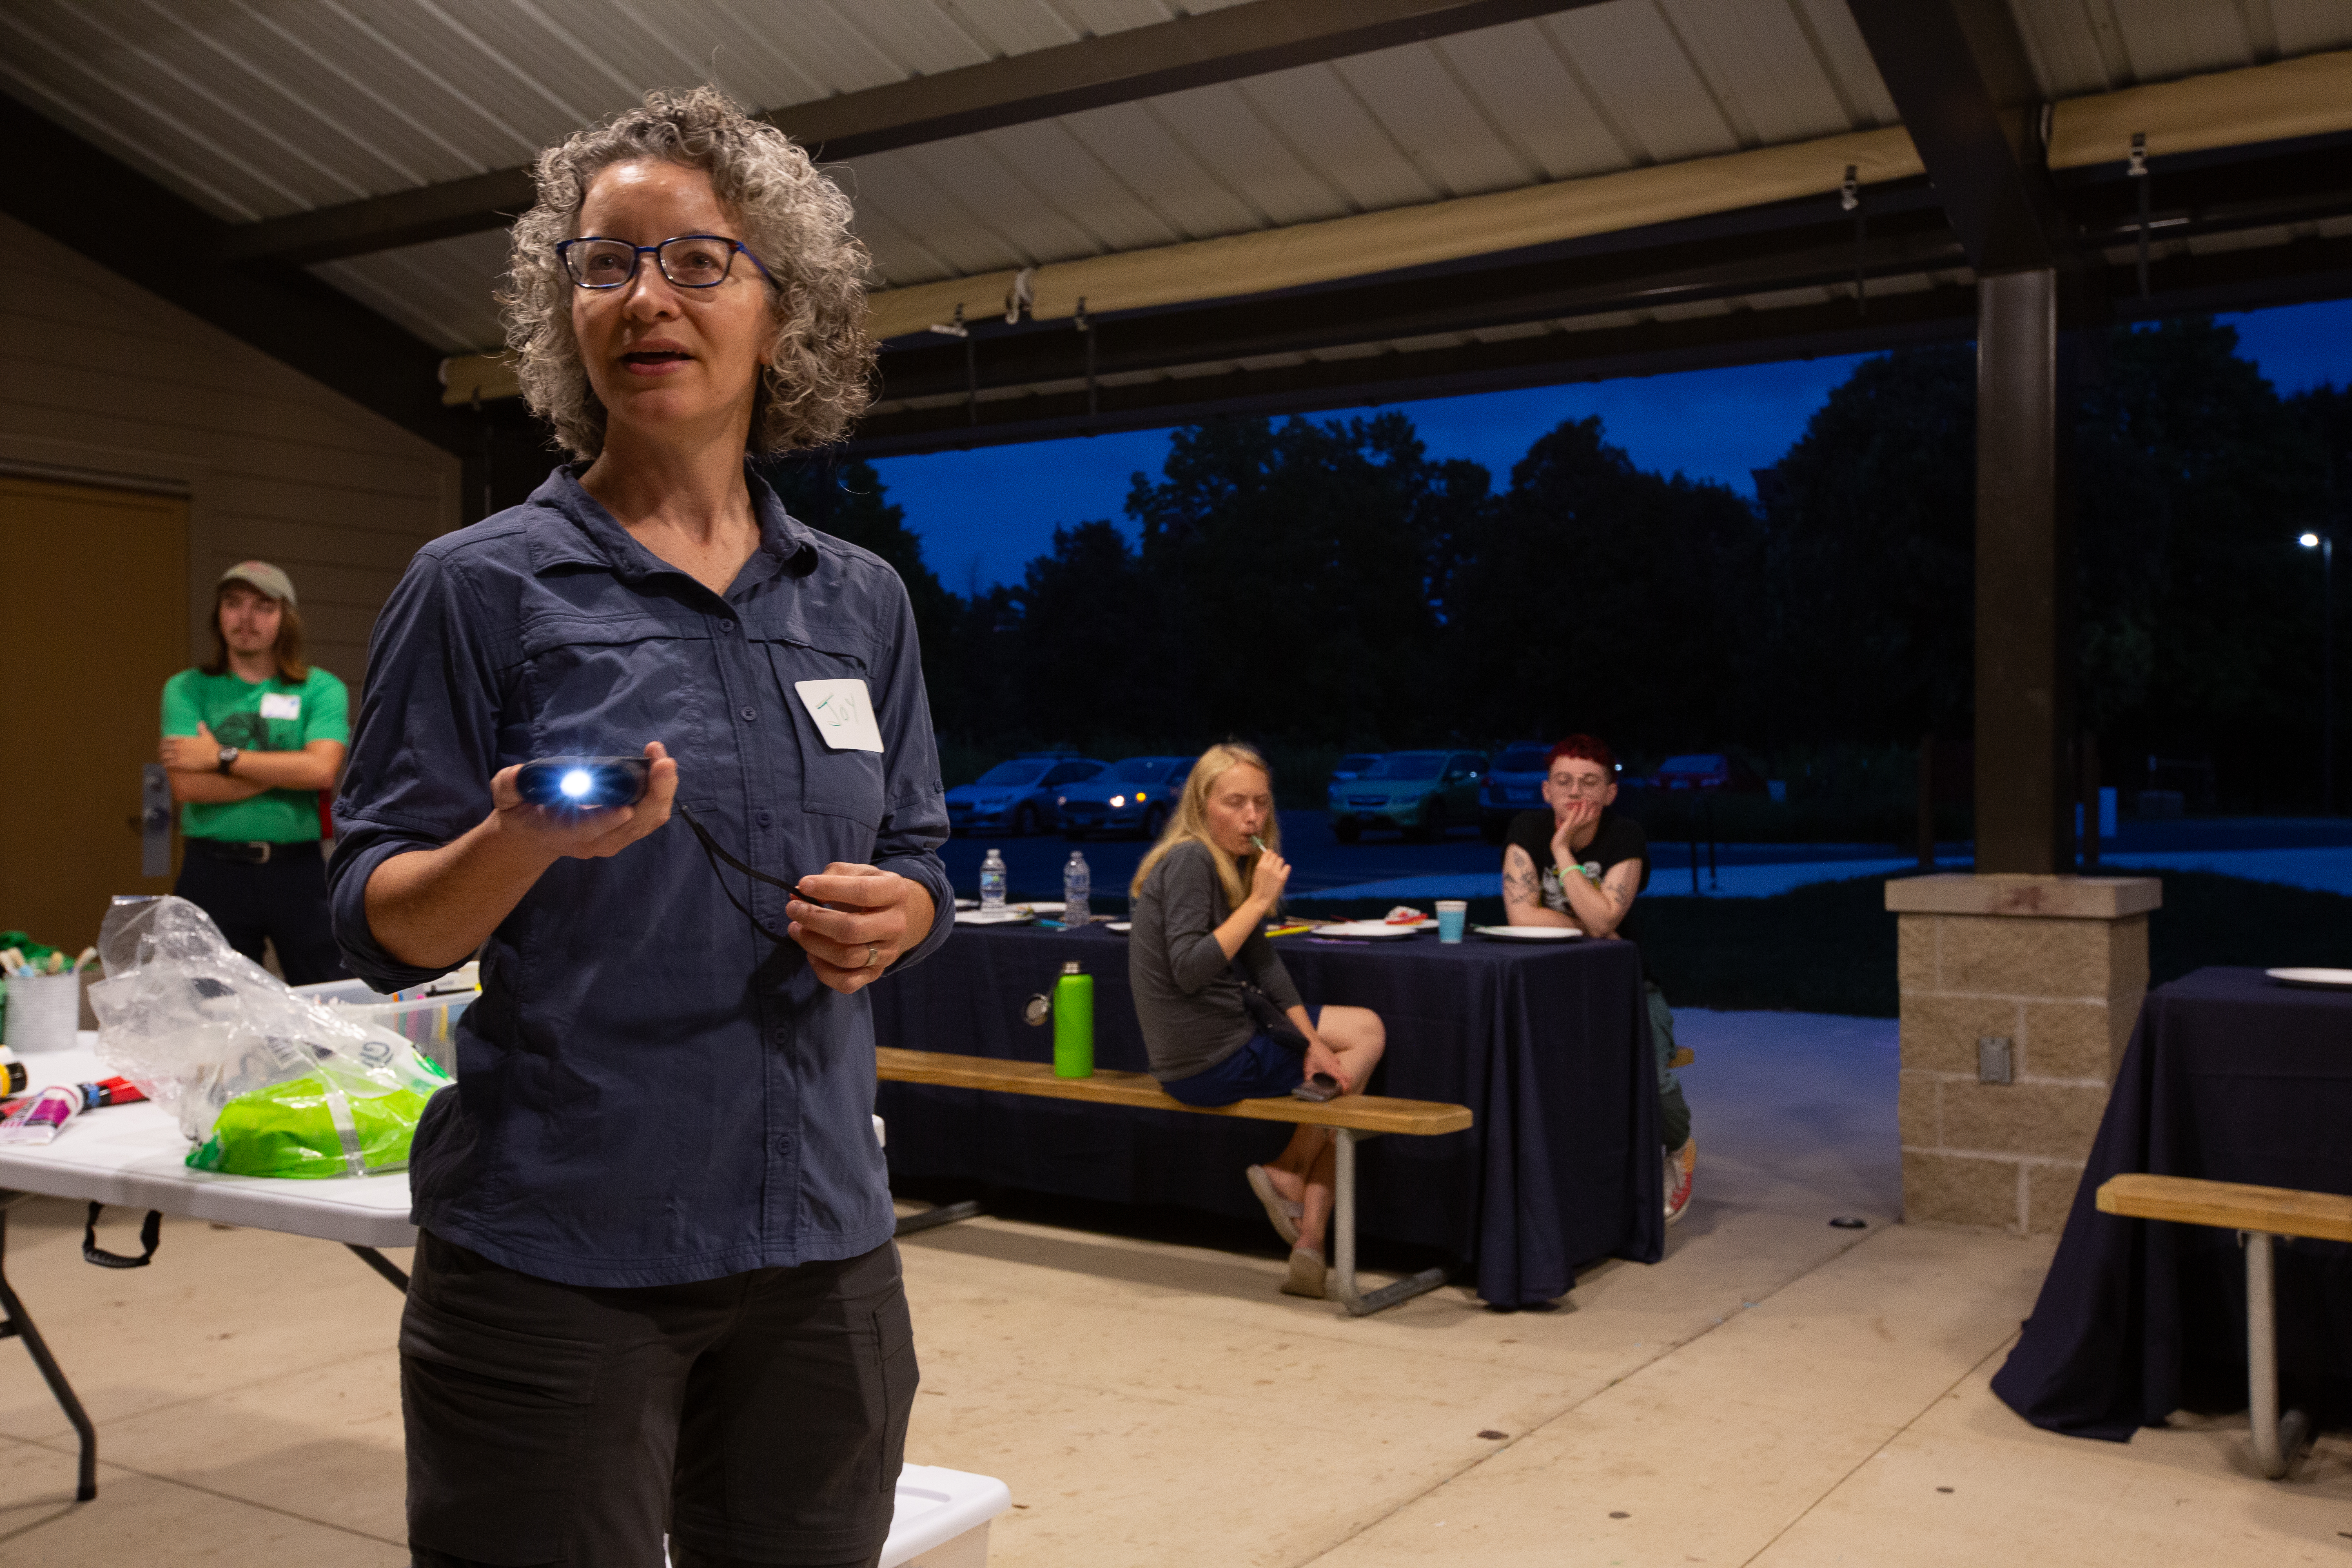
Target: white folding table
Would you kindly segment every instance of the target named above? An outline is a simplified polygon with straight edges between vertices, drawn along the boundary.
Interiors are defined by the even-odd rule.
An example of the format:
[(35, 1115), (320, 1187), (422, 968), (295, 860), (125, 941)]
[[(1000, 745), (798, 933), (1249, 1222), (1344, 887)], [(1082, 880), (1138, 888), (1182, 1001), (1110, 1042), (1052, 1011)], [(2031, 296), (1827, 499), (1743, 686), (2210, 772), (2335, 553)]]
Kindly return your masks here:
[[(79, 1437), (79, 1500), (96, 1496), (96, 1440), (92, 1425), (5, 1275), (5, 1209), (28, 1194), (82, 1200), (93, 1205), (85, 1238), (85, 1257), (104, 1266), (140, 1266), (147, 1259), (117, 1259), (95, 1247), (96, 1205), (116, 1205), (341, 1242), (397, 1289), (406, 1289), (406, 1274), (377, 1249), (415, 1245), (407, 1173), (307, 1180), (249, 1177), (188, 1169), (184, 1162), (189, 1146), (173, 1117), (150, 1102), (99, 1108), (76, 1116), (50, 1145), (0, 1148), (0, 1337), (20, 1336)], [(93, 1081), (111, 1075), (98, 1062), (89, 1031), (75, 1050), (24, 1056), (30, 1088)]]

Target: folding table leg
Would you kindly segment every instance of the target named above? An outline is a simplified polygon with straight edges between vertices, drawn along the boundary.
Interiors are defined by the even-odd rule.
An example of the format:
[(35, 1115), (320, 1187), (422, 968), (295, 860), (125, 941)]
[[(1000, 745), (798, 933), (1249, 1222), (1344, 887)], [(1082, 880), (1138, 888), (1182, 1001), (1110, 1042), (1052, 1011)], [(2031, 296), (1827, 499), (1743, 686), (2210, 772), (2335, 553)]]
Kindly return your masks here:
[(79, 1448), (77, 1501), (88, 1501), (97, 1497), (95, 1430), (65, 1375), (5, 1277), (5, 1209), (27, 1194), (0, 1192), (0, 1337), (21, 1337), (45, 1381), (79, 1436)]
[(1336, 1150), (1332, 1256), (1337, 1294), (1351, 1316), (1366, 1316), (1436, 1289), (1445, 1281), (1444, 1269), (1426, 1269), (1367, 1293), (1360, 1291), (1356, 1272), (1356, 1145), (1360, 1140), (1379, 1135), (1347, 1128), (1332, 1129)]
[(2264, 1232), (2240, 1232), (2246, 1257), (2250, 1409), (2253, 1453), (2263, 1476), (2275, 1479), (2284, 1476), (2309, 1432), (2306, 1414), (2296, 1409), (2280, 1416), (2276, 1358), (2273, 1268), (2273, 1237)]
[(893, 1236), (903, 1237), (932, 1228), (979, 1215), (984, 1211), (979, 1200), (965, 1200), (937, 1205), (928, 1210), (898, 1218)]
[(409, 1276), (396, 1265), (381, 1254), (376, 1248), (357, 1244), (345, 1244), (349, 1249), (373, 1270), (384, 1279), (397, 1289), (405, 1293), (409, 1286)]

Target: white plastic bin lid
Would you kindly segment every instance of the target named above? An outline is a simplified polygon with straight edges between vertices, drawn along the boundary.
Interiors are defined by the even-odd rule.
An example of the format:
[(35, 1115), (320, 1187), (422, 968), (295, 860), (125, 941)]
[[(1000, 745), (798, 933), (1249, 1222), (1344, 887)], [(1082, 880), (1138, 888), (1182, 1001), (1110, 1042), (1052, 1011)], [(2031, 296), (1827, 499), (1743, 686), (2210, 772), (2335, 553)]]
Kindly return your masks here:
[(1010, 1488), (995, 1478), (907, 1463), (897, 1484), (894, 1516), (888, 1537), (879, 1560), (880, 1568), (897, 1568), (1010, 1510)]

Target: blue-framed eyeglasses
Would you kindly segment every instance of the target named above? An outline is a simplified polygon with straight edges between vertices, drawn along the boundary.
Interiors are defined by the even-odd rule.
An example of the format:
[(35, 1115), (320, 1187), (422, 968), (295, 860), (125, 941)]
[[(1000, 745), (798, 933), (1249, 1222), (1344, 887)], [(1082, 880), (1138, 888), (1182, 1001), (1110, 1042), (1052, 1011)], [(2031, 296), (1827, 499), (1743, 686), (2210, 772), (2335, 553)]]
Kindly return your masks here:
[(608, 291), (634, 281), (644, 255), (652, 254), (663, 277), (676, 288), (708, 289), (727, 281), (736, 253), (748, 257), (768, 282), (775, 281), (760, 258), (740, 241), (709, 233), (677, 236), (652, 246), (636, 246), (624, 240), (602, 237), (583, 237), (558, 243), (554, 248), (572, 280), (580, 288)]

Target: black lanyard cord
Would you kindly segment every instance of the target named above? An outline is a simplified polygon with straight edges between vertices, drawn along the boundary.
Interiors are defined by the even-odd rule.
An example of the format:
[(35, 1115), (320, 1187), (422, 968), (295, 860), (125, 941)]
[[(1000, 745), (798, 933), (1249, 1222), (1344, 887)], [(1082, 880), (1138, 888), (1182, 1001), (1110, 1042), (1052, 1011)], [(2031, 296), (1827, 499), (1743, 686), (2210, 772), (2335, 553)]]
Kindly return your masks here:
[(678, 804), (672, 808), (698, 837), (724, 895), (760, 932), (781, 945), (791, 939), (768, 928), (733, 891), (718, 868), (721, 860), (750, 879), (784, 889), (797, 898), (801, 896), (796, 883), (777, 879), (750, 867), (718, 844), (688, 807)]

